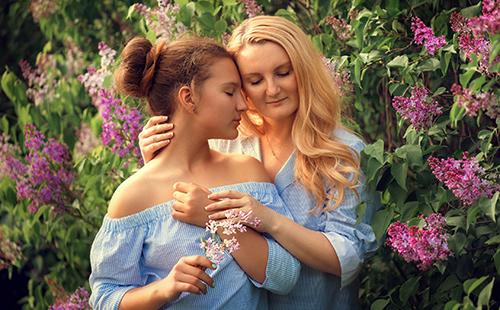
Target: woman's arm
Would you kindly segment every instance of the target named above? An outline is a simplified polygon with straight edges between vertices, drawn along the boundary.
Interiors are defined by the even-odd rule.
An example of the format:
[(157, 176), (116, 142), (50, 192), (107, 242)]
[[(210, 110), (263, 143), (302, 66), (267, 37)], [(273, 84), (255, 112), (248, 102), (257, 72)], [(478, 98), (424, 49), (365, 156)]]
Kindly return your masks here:
[(146, 286), (131, 289), (124, 295), (119, 307), (120, 310), (137, 309), (157, 309), (164, 305), (177, 299), (182, 292), (189, 292), (199, 295), (208, 293), (204, 282), (213, 287), (213, 279), (208, 276), (203, 270), (210, 268), (214, 269), (211, 262), (207, 258), (200, 256), (189, 256), (180, 259), (170, 272), (166, 278), (154, 282)]
[(268, 233), (286, 249), (301, 262), (315, 269), (325, 272), (340, 276), (341, 272), (339, 259), (334, 249), (326, 237), (320, 232), (308, 229), (296, 223), (289, 218), (264, 206), (252, 197), (246, 194), (230, 190), (218, 193), (214, 193), (209, 196), (209, 199), (221, 201), (213, 203), (206, 207), (207, 211), (217, 212), (210, 215), (209, 218), (216, 220), (225, 218), (224, 213), (226, 210), (236, 208), (245, 212), (251, 211), (253, 215), (261, 220), (261, 225), (255, 228), (260, 231)]
[[(173, 207), (172, 215), (174, 219), (200, 227), (204, 227), (209, 220), (207, 215), (211, 214), (203, 207), (215, 201), (206, 198), (211, 192), (206, 188), (193, 183), (177, 182), (174, 186), (174, 192), (173, 196), (175, 200)], [(259, 233), (249, 228), (246, 232), (228, 236), (218, 232), (219, 236), (223, 239), (231, 239), (234, 235), (240, 244), (240, 249), (232, 253), (232, 255), (245, 273), (247, 273), (251, 278), (260, 283), (264, 281), (266, 277), (266, 269), (268, 258), (268, 245), (264, 237)]]

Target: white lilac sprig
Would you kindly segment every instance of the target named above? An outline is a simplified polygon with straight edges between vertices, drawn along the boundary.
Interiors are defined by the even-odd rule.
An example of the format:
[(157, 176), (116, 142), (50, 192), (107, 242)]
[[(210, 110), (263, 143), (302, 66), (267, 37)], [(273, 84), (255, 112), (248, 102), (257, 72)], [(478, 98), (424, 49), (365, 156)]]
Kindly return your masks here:
[(221, 238), (216, 235), (218, 230), (221, 229), (223, 234), (228, 235), (233, 235), (239, 232), (246, 232), (248, 228), (244, 225), (249, 225), (253, 227), (258, 227), (261, 223), (260, 219), (253, 217), (251, 217), (252, 211), (246, 212), (232, 209), (225, 212), (226, 219), (217, 221), (211, 220), (206, 224), (206, 231), (211, 232), (211, 236), (205, 239), (201, 239), (200, 246), (204, 251), (207, 258), (217, 265), (221, 263), (224, 258), (225, 253), (231, 254), (232, 252), (236, 251), (240, 248), (240, 244), (234, 236), (230, 239), (221, 240)]

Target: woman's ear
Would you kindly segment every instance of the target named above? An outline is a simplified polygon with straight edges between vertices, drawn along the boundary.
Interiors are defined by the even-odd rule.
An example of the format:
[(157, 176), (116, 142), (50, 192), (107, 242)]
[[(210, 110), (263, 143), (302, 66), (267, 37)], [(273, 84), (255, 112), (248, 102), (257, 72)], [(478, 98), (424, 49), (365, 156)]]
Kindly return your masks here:
[(179, 89), (178, 94), (178, 98), (181, 108), (190, 113), (196, 113), (196, 108), (193, 91), (191, 87), (184, 85)]

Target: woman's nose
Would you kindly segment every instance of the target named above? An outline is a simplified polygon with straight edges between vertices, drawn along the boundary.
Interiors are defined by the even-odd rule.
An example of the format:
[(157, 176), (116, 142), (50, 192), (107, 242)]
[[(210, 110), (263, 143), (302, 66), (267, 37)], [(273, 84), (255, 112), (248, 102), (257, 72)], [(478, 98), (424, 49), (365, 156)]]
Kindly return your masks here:
[(280, 91), (280, 87), (279, 86), (274, 80), (275, 79), (271, 79), (267, 81), (266, 94), (271, 97), (273, 97), (277, 95)]

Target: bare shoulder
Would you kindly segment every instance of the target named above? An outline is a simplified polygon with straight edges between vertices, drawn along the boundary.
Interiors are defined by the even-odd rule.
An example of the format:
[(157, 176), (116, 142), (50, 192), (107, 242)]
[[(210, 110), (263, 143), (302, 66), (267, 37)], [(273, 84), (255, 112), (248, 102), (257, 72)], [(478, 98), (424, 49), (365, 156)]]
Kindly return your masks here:
[(148, 197), (151, 197), (151, 190), (146, 176), (142, 173), (138, 172), (127, 179), (116, 189), (110, 201), (107, 212), (109, 217), (114, 218), (120, 218), (137, 213), (151, 206), (151, 204)]
[(271, 182), (270, 178), (261, 162), (253, 157), (246, 155), (232, 154), (228, 156), (228, 164), (231, 168), (230, 169), (235, 173), (237, 178), (240, 179), (240, 182)]

